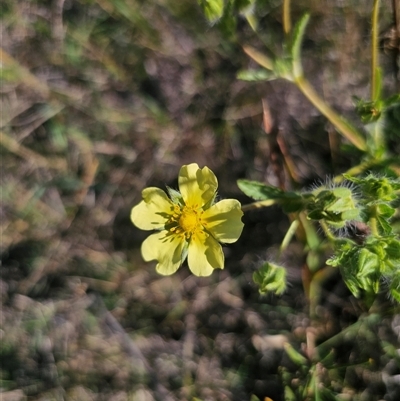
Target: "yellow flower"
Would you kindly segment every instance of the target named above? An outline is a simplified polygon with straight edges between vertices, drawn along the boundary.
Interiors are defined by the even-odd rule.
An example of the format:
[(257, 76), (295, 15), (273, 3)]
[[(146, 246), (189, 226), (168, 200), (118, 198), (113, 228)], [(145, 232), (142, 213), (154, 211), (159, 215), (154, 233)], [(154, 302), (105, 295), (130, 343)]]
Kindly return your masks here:
[(187, 257), (190, 270), (197, 276), (209, 276), (215, 268), (224, 268), (224, 256), (221, 245), (217, 242), (230, 243), (237, 241), (243, 229), (241, 205), (239, 201), (232, 199), (227, 199), (214, 203), (218, 184), (217, 179), (213, 172), (207, 167), (200, 169), (197, 163), (189, 164), (181, 167), (178, 180), (180, 192), (167, 188), (170, 197), (161, 189), (153, 187), (146, 188), (142, 192), (143, 200), (131, 210), (131, 221), (139, 228), (145, 230), (159, 230), (151, 235), (143, 242), (141, 250), (145, 261), (157, 260), (156, 272), (165, 275), (169, 275), (175, 272)]

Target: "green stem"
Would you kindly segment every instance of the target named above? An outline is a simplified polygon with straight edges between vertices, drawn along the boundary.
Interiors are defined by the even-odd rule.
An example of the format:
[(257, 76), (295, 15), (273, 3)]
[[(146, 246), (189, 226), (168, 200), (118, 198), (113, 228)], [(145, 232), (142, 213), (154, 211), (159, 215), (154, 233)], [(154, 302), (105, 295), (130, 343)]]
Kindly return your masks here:
[[(366, 171), (375, 165), (376, 165), (376, 161), (374, 160), (368, 160), (358, 165), (351, 168), (344, 173), (348, 175), (349, 175), (354, 177), (359, 175)], [(340, 183), (345, 180), (344, 176), (341, 174), (337, 176), (333, 179), (334, 184), (335, 183)]]
[(298, 219), (295, 219), (291, 224), (282, 242), (280, 247), (279, 254), (282, 254), (283, 251), (286, 250), (298, 227), (300, 223)]
[(252, 210), (263, 207), (267, 207), (272, 205), (276, 203), (276, 200), (272, 199), (270, 199), (268, 200), (260, 201), (252, 203), (247, 205), (243, 205), (241, 209), (242, 209), (243, 212), (248, 212), (246, 211)]
[(378, 34), (379, 36), (378, 28), (379, 6), (379, 0), (374, 0), (372, 16), (371, 43), (371, 100), (374, 101), (378, 100), (379, 94), (378, 75), (377, 77), (378, 71)]
[(348, 122), (337, 114), (316, 92), (307, 80), (302, 76), (294, 77), (294, 81), (298, 87), (302, 92), (315, 107), (335, 126), (338, 131), (359, 149), (363, 151), (367, 151), (367, 146), (365, 140), (360, 133)]
[(291, 3), (290, 5), (290, 0), (284, 0), (283, 5), (283, 28), (286, 35), (287, 35), (290, 33), (291, 29), (291, 24), (290, 9)]
[(319, 222), (326, 236), (330, 241), (335, 242), (336, 240), (336, 238), (332, 233), (327, 224), (324, 220), (319, 220)]
[[(317, 346), (317, 350), (319, 351), (319, 355), (326, 355), (334, 348), (342, 344), (344, 339), (348, 341), (355, 338), (361, 334), (359, 333), (368, 333), (367, 329), (375, 328), (377, 323), (381, 320), (381, 315), (377, 313), (372, 313), (369, 315), (361, 316), (358, 321), (354, 323), (350, 326), (344, 329), (340, 332)], [(364, 325), (364, 329), (362, 329)]]
[(377, 237), (380, 237), (378, 228), (376, 215), (377, 215), (377, 205), (373, 206), (372, 205), (371, 216), (369, 220), (369, 226), (371, 230), (371, 234)]

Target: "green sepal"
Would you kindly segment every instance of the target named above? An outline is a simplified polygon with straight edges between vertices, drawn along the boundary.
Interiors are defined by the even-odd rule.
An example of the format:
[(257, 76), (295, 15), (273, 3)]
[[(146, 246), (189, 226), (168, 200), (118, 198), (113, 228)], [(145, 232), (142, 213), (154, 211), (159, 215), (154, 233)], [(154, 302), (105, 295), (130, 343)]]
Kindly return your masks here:
[(167, 191), (170, 198), (173, 203), (178, 205), (183, 207), (184, 203), (182, 196), (179, 191), (176, 190), (170, 187), (166, 186)]
[(185, 261), (188, 255), (188, 245), (189, 245), (187, 241), (186, 241), (183, 248), (181, 256), (181, 263), (182, 265)]
[(382, 111), (382, 101), (366, 101), (356, 97), (352, 97), (356, 104), (355, 105), (356, 111), (360, 118), (363, 124), (369, 124), (377, 121), (381, 117)]

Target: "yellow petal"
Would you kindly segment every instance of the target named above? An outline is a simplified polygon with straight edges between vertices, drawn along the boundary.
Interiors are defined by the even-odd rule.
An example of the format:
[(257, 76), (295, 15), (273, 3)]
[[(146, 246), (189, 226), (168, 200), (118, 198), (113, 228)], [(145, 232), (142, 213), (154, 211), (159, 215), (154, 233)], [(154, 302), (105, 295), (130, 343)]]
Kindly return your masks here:
[(241, 205), (239, 201), (232, 199), (226, 199), (215, 204), (205, 211), (202, 217), (206, 224), (205, 228), (218, 240), (224, 243), (231, 243), (237, 241), (241, 234), (244, 225), (241, 220), (243, 213), (241, 209)]
[(201, 207), (213, 198), (216, 192), (218, 185), (217, 179), (213, 172), (207, 167), (200, 169), (196, 163), (182, 166), (179, 173), (179, 188), (186, 205), (193, 207)]
[(210, 276), (214, 269), (219, 268), (224, 269), (224, 256), (221, 245), (211, 236), (203, 232), (199, 233), (193, 234), (189, 244), (188, 253), (188, 265), (193, 274), (197, 276)]
[(144, 230), (162, 229), (172, 213), (173, 208), (173, 204), (164, 191), (158, 188), (150, 187), (143, 190), (142, 193), (143, 201), (131, 209), (131, 222), (139, 228)]
[(179, 236), (171, 234), (164, 230), (151, 235), (142, 243), (141, 251), (143, 259), (146, 261), (157, 260), (158, 262), (156, 269), (159, 274), (168, 275), (175, 273), (182, 263), (182, 257), (185, 241)]

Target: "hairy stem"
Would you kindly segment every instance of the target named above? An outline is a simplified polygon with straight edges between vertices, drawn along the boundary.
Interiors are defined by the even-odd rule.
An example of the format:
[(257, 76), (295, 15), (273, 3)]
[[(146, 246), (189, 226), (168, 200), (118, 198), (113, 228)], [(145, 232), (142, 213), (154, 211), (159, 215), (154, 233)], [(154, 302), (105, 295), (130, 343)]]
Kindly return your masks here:
[(335, 242), (336, 240), (336, 238), (332, 233), (327, 224), (324, 220), (319, 220), (319, 222), (326, 236), (330, 241)]

